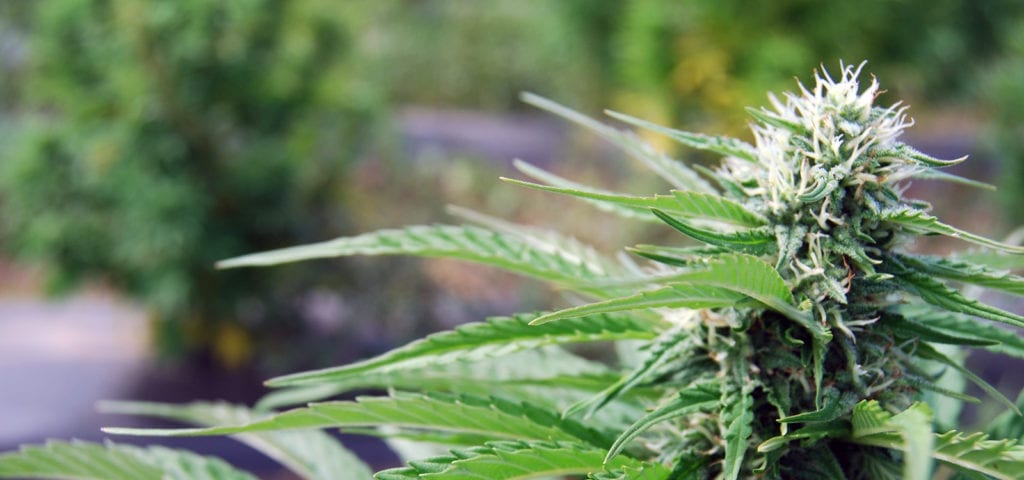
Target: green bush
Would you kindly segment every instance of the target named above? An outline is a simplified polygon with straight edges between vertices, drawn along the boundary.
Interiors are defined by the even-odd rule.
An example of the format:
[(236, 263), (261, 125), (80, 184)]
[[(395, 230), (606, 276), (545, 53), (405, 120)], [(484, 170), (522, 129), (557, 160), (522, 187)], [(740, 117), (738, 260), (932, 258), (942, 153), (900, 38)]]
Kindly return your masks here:
[[(951, 286), (956, 282), (1024, 295), (1024, 278), (964, 258), (911, 254), (906, 244), (923, 235), (946, 235), (1004, 255), (974, 256), (1020, 267), (1024, 247), (1004, 244), (949, 226), (930, 214), (928, 203), (903, 196), (905, 181), (921, 177), (972, 183), (939, 170), (962, 161), (935, 159), (897, 140), (909, 122), (905, 107), (876, 105), (879, 84), (858, 85), (859, 68), (846, 67), (834, 78), (822, 72), (812, 84), (773, 102), (771, 109), (751, 109), (755, 143), (674, 130), (616, 113), (613, 117), (724, 157), (718, 169), (692, 168), (659, 154), (632, 134), (608, 127), (543, 98), (527, 96), (528, 102), (590, 128), (656, 172), (671, 188), (667, 194), (641, 196), (590, 188), (524, 163), (518, 168), (534, 181), (507, 180), (516, 185), (578, 198), (614, 215), (663, 224), (691, 241), (678, 246), (639, 245), (629, 250), (638, 258), (610, 257), (568, 236), (470, 213), (471, 225), (426, 225), (386, 230), (230, 259), (222, 267), (260, 266), (347, 255), (413, 255), (470, 260), (550, 282), (581, 301), (569, 308), (490, 319), (442, 332), (358, 363), (273, 378), (267, 385), (280, 388), (252, 408), (222, 404), (110, 403), (105, 411), (168, 418), (200, 426), (192, 429), (107, 429), (107, 433), (164, 436), (233, 434), (306, 478), (371, 478), (370, 470), (317, 428), (342, 428), (388, 438), (398, 451), (415, 456), (408, 466), (376, 473), (378, 479), (540, 478), (573, 475), (596, 479), (837, 479), (1024, 478), (1024, 419), (1017, 405), (962, 365), (961, 347), (979, 347), (1024, 359), (1024, 347), (1018, 334), (990, 322), (1024, 327), (1024, 317), (969, 298)], [(182, 452), (121, 446), (55, 442), (0, 457), (0, 475), (75, 476), (79, 478), (184, 478), (201, 467), (211, 478), (251, 478), (219, 461)], [(961, 403), (980, 401), (964, 392), (968, 381), (1002, 404), (1006, 412), (983, 432), (967, 433), (956, 430)], [(564, 347), (593, 341), (614, 346), (619, 358), (611, 366), (583, 359)], [(320, 401), (342, 393), (365, 388), (388, 388), (388, 394), (347, 401)], [(276, 408), (309, 403), (281, 413)]]
[(214, 272), (214, 260), (253, 249), (269, 248), (342, 233), (347, 226), (342, 201), (346, 168), (366, 145), (373, 130), (375, 99), (349, 91), (347, 32), (335, 22), (322, 18), (315, 2), (247, 0), (241, 2), (72, 0), (40, 2), (32, 29), (27, 103), (32, 112), (24, 134), (3, 166), (2, 186), (4, 245), (19, 257), (44, 264), (57, 290), (97, 277), (141, 300), (152, 311), (163, 333), (159, 337), (167, 354), (211, 347), (220, 360), (231, 365), (245, 360), (250, 347), (249, 332), (265, 328), (275, 332), (299, 329), (293, 296), (319, 275), (289, 271), (267, 276)]

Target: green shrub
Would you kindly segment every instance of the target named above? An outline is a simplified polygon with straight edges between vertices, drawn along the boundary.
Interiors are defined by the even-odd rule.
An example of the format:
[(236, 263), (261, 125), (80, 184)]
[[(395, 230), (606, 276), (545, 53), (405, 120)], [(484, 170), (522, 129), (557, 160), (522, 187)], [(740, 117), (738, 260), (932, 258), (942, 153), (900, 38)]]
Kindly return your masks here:
[[(462, 259), (492, 265), (549, 282), (590, 302), (551, 312), (522, 314), (461, 326), (354, 364), (278, 377), (267, 384), (281, 388), (252, 409), (214, 404), (167, 405), (138, 403), (108, 403), (107, 411), (165, 417), (199, 425), (193, 429), (108, 429), (107, 433), (165, 436), (235, 434), (307, 478), (369, 478), (368, 471), (315, 428), (334, 428), (446, 446), (452, 450), (378, 473), (375, 478), (533, 478), (581, 474), (593, 479), (766, 478), (934, 478), (936, 467), (963, 478), (1015, 479), (1024, 476), (1024, 447), (1017, 444), (1024, 426), (1018, 407), (962, 365), (956, 348), (971, 345), (1022, 359), (1024, 347), (1018, 335), (990, 323), (1024, 326), (1024, 317), (967, 298), (949, 283), (972, 284), (1016, 294), (1024, 294), (1024, 279), (962, 258), (910, 254), (905, 245), (920, 235), (946, 235), (999, 252), (1024, 255), (1024, 248), (1000, 243), (946, 225), (928, 212), (928, 203), (902, 196), (906, 181), (921, 177), (965, 181), (938, 169), (959, 162), (934, 159), (897, 140), (908, 123), (903, 106), (875, 106), (879, 85), (858, 86), (859, 69), (844, 67), (836, 79), (820, 73), (813, 85), (772, 100), (772, 108), (751, 110), (755, 143), (672, 130), (617, 113), (614, 117), (725, 157), (719, 168), (694, 170), (652, 150), (633, 135), (610, 128), (546, 100), (528, 95), (528, 102), (591, 128), (658, 173), (673, 189), (666, 195), (636, 196), (590, 188), (522, 163), (519, 169), (538, 183), (509, 180), (516, 185), (573, 196), (625, 217), (664, 223), (699, 245), (632, 247), (639, 259), (608, 257), (569, 237), (470, 213), (476, 225), (437, 225), (388, 230), (236, 258), (222, 263), (223, 267), (258, 266), (334, 256), (408, 254)], [(130, 468), (171, 475), (209, 460), (185, 454), (108, 445), (55, 443), (0, 457), (3, 475), (62, 474), (95, 478), (73, 459), (103, 462), (105, 478), (142, 478), (119, 474)], [(933, 411), (937, 396), (955, 404), (975, 400), (954, 377), (969, 380), (1007, 407), (987, 433), (950, 430), (956, 410)], [(614, 342), (619, 363), (609, 366), (586, 360), (561, 347), (587, 342)], [(318, 401), (349, 390), (388, 387), (389, 395), (325, 402)], [(278, 414), (273, 408), (313, 402)]]
[(88, 278), (100, 278), (140, 300), (152, 311), (164, 333), (160, 337), (166, 354), (205, 348), (208, 341), (224, 364), (238, 364), (250, 349), (246, 331), (274, 328), (276, 332), (301, 328), (293, 309), (295, 293), (327, 277), (291, 272), (261, 276), (213, 271), (214, 260), (254, 249), (272, 248), (344, 233), (346, 222), (342, 201), (344, 173), (373, 130), (373, 98), (354, 97), (346, 89), (346, 31), (319, 17), (312, 1), (279, 2), (259, 0), (225, 3), (198, 1), (104, 1), (76, 0), (39, 3), (31, 38), (29, 105), (36, 113), (27, 123), (27, 132), (3, 166), (2, 193), (5, 246), (21, 258), (45, 264), (58, 291)]

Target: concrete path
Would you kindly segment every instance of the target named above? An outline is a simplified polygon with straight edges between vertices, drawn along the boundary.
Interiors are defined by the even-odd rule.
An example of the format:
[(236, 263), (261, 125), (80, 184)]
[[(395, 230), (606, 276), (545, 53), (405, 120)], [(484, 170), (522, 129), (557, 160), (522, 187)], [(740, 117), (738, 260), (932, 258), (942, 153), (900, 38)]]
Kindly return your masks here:
[(134, 383), (146, 364), (146, 325), (141, 310), (111, 297), (92, 293), (51, 302), (24, 296), (0, 298), (0, 445), (67, 436), (92, 437), (96, 435), (95, 422), (98, 418), (93, 406), (100, 399), (117, 397)]

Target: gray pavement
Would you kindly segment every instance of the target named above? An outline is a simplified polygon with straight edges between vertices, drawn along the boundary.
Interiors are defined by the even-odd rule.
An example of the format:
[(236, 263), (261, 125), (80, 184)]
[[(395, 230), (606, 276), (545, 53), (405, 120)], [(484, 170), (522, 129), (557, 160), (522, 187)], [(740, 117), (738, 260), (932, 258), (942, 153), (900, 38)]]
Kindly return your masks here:
[(90, 293), (55, 301), (48, 301), (28, 296), (0, 297), (0, 445), (7, 446), (27, 441), (39, 441), (46, 438), (95, 437), (99, 417), (93, 407), (98, 400), (120, 397), (137, 379), (147, 362), (147, 336), (144, 315), (140, 309), (108, 295)]

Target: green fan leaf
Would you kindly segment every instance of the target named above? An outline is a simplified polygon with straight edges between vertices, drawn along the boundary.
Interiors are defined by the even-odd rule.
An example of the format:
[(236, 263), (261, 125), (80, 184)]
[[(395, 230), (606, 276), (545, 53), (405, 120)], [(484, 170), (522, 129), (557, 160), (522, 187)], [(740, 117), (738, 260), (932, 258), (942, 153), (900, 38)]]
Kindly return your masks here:
[(927, 480), (931, 478), (932, 466), (931, 455), (934, 441), (932, 431), (932, 413), (925, 403), (918, 403), (890, 419), (890, 423), (898, 428), (904, 441), (904, 474), (903, 478), (911, 480)]
[(462, 259), (496, 267), (569, 287), (579, 286), (589, 279), (602, 278), (608, 274), (602, 264), (552, 248), (539, 247), (515, 236), (471, 226), (434, 225), (409, 227), (402, 229), (388, 229), (352, 237), (344, 237), (329, 241), (247, 255), (219, 262), (220, 269), (247, 266), (266, 266), (312, 259), (357, 255), (413, 255), (425, 257)]
[(606, 461), (615, 458), (629, 442), (658, 423), (699, 412), (711, 410), (719, 407), (720, 397), (720, 386), (716, 383), (710, 382), (703, 384), (692, 385), (678, 392), (677, 396), (667, 403), (657, 408), (635, 422), (619, 436), (607, 453)]
[(590, 130), (621, 149), (629, 155), (645, 164), (649, 168), (676, 188), (712, 194), (716, 193), (715, 189), (685, 164), (668, 157), (657, 151), (634, 135), (624, 132), (594, 120), (573, 110), (536, 95), (525, 93), (521, 97), (524, 102), (559, 116)]
[[(406, 368), (349, 377), (344, 381), (336, 381), (308, 386), (286, 388), (270, 393), (259, 402), (258, 406), (264, 409), (287, 405), (303, 404), (324, 399), (353, 390), (379, 388), (391, 388), (407, 391), (444, 391), (486, 395), (488, 391), (514, 391), (518, 389), (542, 389), (551, 388), (584, 392), (599, 391), (608, 385), (607, 379), (618, 376), (602, 363), (584, 359), (559, 347), (542, 347), (494, 357), (483, 357), (470, 362), (428, 364), (418, 368)], [(283, 398), (274, 398), (278, 392)]]
[[(319, 430), (261, 432), (238, 434), (236, 438), (247, 445), (276, 460), (303, 478), (328, 480), (342, 477), (355, 480), (372, 478), (372, 472), (366, 465), (331, 436)], [(99, 409), (106, 413), (154, 417), (179, 421), (204, 427), (251, 423), (267, 418), (271, 414), (264, 412), (255, 412), (245, 407), (226, 403), (196, 402), (181, 405), (145, 402), (102, 402)]]
[(901, 143), (892, 148), (881, 150), (875, 150), (869, 153), (870, 156), (880, 159), (895, 158), (903, 160), (909, 160), (922, 166), (937, 168), (953, 166), (963, 162), (968, 157), (966, 156), (951, 160), (944, 160), (933, 157), (923, 153), (905, 144)]
[(933, 257), (900, 255), (896, 257), (904, 264), (924, 274), (1003, 291), (1012, 294), (1024, 296), (1024, 277), (1014, 275), (1007, 271), (998, 271), (984, 266), (962, 261)]
[(235, 469), (220, 459), (202, 456), (189, 452), (158, 447), (140, 448), (107, 442), (103, 445), (86, 442), (74, 441), (72, 442), (50, 442), (41, 446), (24, 446), (19, 452), (0, 455), (0, 478), (70, 478), (88, 480), (256, 480), (252, 475)]
[[(1024, 256), (1008, 254), (998, 251), (974, 248), (966, 251), (957, 253), (954, 258), (961, 261), (984, 265), (997, 270), (1009, 270), (1019, 272), (1024, 269)], [(1017, 242), (1006, 242), (1013, 245)]]
[(773, 266), (751, 255), (729, 253), (707, 258), (705, 268), (700, 268), (672, 277), (671, 281), (717, 286), (741, 293), (785, 314), (792, 313), (799, 316), (806, 316), (803, 312), (795, 311), (794, 298), (783, 278), (778, 273)]
[(1013, 402), (1008, 399), (997, 389), (980, 377), (965, 367), (959, 362), (955, 361), (926, 343), (916, 345), (915, 354), (921, 358), (937, 361), (941, 364), (949, 367), (958, 372), (968, 380), (974, 383), (993, 398), (1007, 406), (1011, 410), (1020, 415), (1021, 413)]
[(285, 407), (301, 405), (330, 398), (349, 390), (348, 385), (328, 384), (315, 384), (309, 386), (286, 388), (271, 391), (256, 402), (253, 408), (260, 411), (278, 410)]
[(542, 182), (547, 185), (542, 185), (501, 177), (501, 180), (511, 183), (544, 190), (553, 191), (557, 193), (582, 192), (601, 198), (592, 198), (582, 195), (575, 195), (601, 210), (627, 218), (653, 222), (659, 221), (651, 215), (649, 209), (630, 205), (626, 202), (615, 202), (604, 199), (625, 196), (616, 192), (603, 190), (591, 187), (572, 181), (551, 173), (522, 161), (516, 160), (513, 165), (520, 171), (536, 180)]
[(964, 473), (976, 472), (998, 480), (1007, 480), (1024, 478), (1024, 448), (1015, 441), (1001, 440), (991, 440), (983, 433), (968, 434), (955, 431), (950, 431), (936, 436), (933, 454), (936, 459)]
[(674, 247), (642, 244), (631, 247), (627, 247), (626, 250), (654, 261), (674, 266), (687, 267), (691, 267), (703, 261), (708, 257), (731, 252), (730, 250), (718, 247), (706, 246), (706, 245), (690, 247)]
[(568, 475), (584, 475), (609, 470), (626, 469), (644, 472), (645, 476), (632, 478), (649, 478), (653, 480), (667, 478), (669, 472), (659, 465), (621, 457), (612, 462), (604, 463), (604, 450), (583, 444), (570, 442), (506, 442), (489, 442), (483, 446), (453, 450), (452, 455), (411, 462), (409, 467), (382, 471), (375, 476), (379, 480), (400, 480), (426, 478), (439, 480), (474, 479), (502, 480), (529, 479), (548, 477), (560, 477)]
[[(1016, 412), (1006, 411), (1001, 414), (991, 421), (985, 429), (986, 433), (996, 438), (1005, 439), (1014, 439), (1019, 441), (1024, 440), (1024, 416), (1016, 414)], [(1016, 403), (1019, 410), (1024, 410), (1024, 390), (1019, 395)]]
[(865, 478), (873, 480), (903, 480), (903, 468), (899, 463), (895, 462), (889, 452), (882, 450), (870, 450), (865, 452), (862, 458), (863, 466), (863, 470), (866, 474)]
[(829, 422), (816, 422), (792, 431), (788, 432), (784, 435), (776, 436), (764, 441), (757, 447), (757, 451), (761, 453), (767, 453), (777, 450), (792, 441), (801, 440), (806, 440), (815, 441), (827, 438), (842, 438), (848, 436), (850, 432), (849, 422), (842, 420), (837, 420)]
[[(944, 464), (969, 475), (983, 475), (999, 480), (1010, 480), (1024, 478), (1024, 446), (1019, 445), (1015, 440), (991, 440), (983, 433), (967, 434), (955, 431), (951, 431), (941, 434), (932, 434), (930, 455)], [(848, 440), (856, 443), (878, 447), (900, 450), (909, 453), (923, 448), (908, 445), (903, 433), (909, 430), (890, 413), (885, 411), (874, 401), (864, 401), (855, 408), (852, 420), (854, 430)], [(928, 408), (918, 403), (907, 410), (925, 410)], [(919, 415), (925, 415), (929, 412), (923, 411)], [(915, 431), (913, 435), (921, 435)]]
[(692, 335), (685, 326), (679, 325), (661, 334), (651, 345), (643, 361), (628, 374), (609, 385), (597, 395), (574, 405), (567, 409), (563, 416), (570, 417), (580, 412), (584, 412), (584, 416), (588, 417), (611, 401), (628, 392), (655, 374), (669, 362), (686, 353), (693, 347)]
[(745, 299), (744, 295), (725, 288), (690, 284), (679, 284), (644, 292), (629, 296), (565, 309), (543, 315), (533, 320), (530, 325), (539, 325), (558, 320), (607, 313), (656, 308), (688, 308), (695, 309), (733, 306)]
[(944, 311), (926, 310), (919, 308), (910, 309), (906, 306), (904, 310), (912, 310), (905, 315), (928, 325), (933, 329), (973, 342), (984, 342), (983, 348), (998, 353), (1024, 359), (1024, 337), (1011, 330), (999, 326), (981, 323), (971, 317)]
[(772, 112), (763, 109), (759, 109), (747, 106), (746, 110), (754, 119), (764, 124), (783, 129), (801, 136), (809, 135), (807, 129), (802, 125), (798, 123), (782, 117)]
[[(911, 320), (901, 315), (885, 316), (885, 324), (892, 329), (900, 337), (905, 338), (914, 337), (932, 343), (954, 345), (982, 347), (995, 347), (999, 342), (993, 340), (978, 338), (961, 334), (953, 334), (935, 326), (931, 320), (931, 317), (925, 318), (915, 315), (915, 320)], [(966, 329), (967, 333), (979, 323), (966, 317), (960, 317), (961, 320), (970, 324)], [(955, 315), (947, 312), (934, 312), (940, 317)]]
[(750, 144), (730, 137), (715, 136), (678, 130), (659, 125), (628, 115), (612, 111), (605, 111), (610, 116), (616, 119), (635, 126), (666, 135), (682, 144), (690, 147), (715, 153), (725, 156), (730, 156), (756, 163), (758, 159), (756, 151)]
[(715, 195), (693, 192), (673, 191), (672, 193), (678, 205), (674, 210), (682, 215), (697, 219), (711, 220), (733, 225), (747, 227), (754, 227), (763, 226), (768, 223), (767, 219), (758, 213), (749, 210), (740, 204), (726, 198)]
[(723, 468), (723, 477), (727, 480), (735, 480), (739, 478), (748, 447), (748, 442), (753, 432), (754, 406), (753, 389), (749, 383), (749, 377), (747, 382), (733, 394), (724, 395), (720, 401), (725, 406), (720, 418), (725, 426), (724, 436), (725, 442), (725, 456)]
[(658, 195), (647, 197), (604, 192), (592, 189), (569, 188), (545, 185), (504, 178), (507, 182), (535, 189), (569, 195), (600, 202), (637, 212), (637, 216), (644, 215), (650, 217), (650, 209), (657, 209), (667, 213), (691, 219), (712, 221), (740, 227), (759, 227), (768, 223), (764, 217), (748, 210), (734, 201), (714, 195), (695, 192), (672, 191), (672, 195)]
[[(672, 278), (673, 288), (678, 283), (709, 286), (726, 289), (743, 295), (759, 302), (769, 308), (783, 314), (808, 330), (821, 345), (814, 346), (819, 350), (831, 339), (831, 335), (825, 327), (811, 319), (809, 314), (797, 308), (793, 296), (785, 282), (772, 265), (751, 255), (739, 254), (724, 254), (709, 258), (707, 268), (684, 273)], [(815, 362), (817, 370), (820, 359), (816, 358)]]
[(650, 339), (656, 336), (654, 324), (624, 315), (598, 315), (569, 320), (552, 325), (534, 326), (529, 324), (542, 315), (523, 314), (512, 317), (491, 318), (485, 322), (462, 325), (451, 331), (436, 333), (374, 358), (343, 366), (288, 375), (270, 380), (267, 384), (275, 387), (327, 382), (346, 382), (364, 375), (380, 374), (399, 369), (413, 369), (425, 366), (475, 360), (550, 345), (631, 339)]
[(426, 395), (398, 394), (391, 397), (362, 397), (354, 401), (325, 402), (283, 412), (268, 419), (242, 425), (184, 429), (105, 428), (105, 432), (118, 435), (169, 436), (233, 435), (243, 433), (295, 429), (365, 427), (389, 426), (472, 435), (493, 440), (581, 440), (599, 447), (607, 447), (611, 442), (601, 434), (574, 421), (560, 418), (558, 413), (524, 403), (514, 403), (496, 398), (485, 398), (466, 395), (430, 394)]
[(830, 388), (825, 391), (822, 402), (823, 406), (819, 409), (811, 412), (806, 412), (785, 417), (779, 418), (777, 422), (784, 423), (806, 423), (811, 422), (815, 423), (826, 422), (830, 422), (849, 412), (857, 402), (857, 395), (852, 392), (845, 392), (841, 393), (834, 389)]
[(754, 254), (769, 254), (777, 247), (774, 234), (765, 228), (761, 228), (731, 232), (724, 232), (702, 229), (659, 210), (651, 210), (657, 217), (676, 230), (699, 241), (712, 245), (727, 248), (731, 250)]
[(993, 185), (942, 171), (933, 169), (926, 169), (912, 175), (912, 178), (950, 182), (990, 191), (995, 191), (997, 188)]
[[(618, 380), (619, 375), (603, 364), (585, 359), (557, 347), (543, 347), (490, 358), (482, 358), (469, 362), (431, 364), (418, 368), (391, 370), (385, 373), (369, 373), (350, 377), (344, 381), (336, 381), (310, 386), (288, 388), (270, 393), (256, 405), (263, 409), (296, 405), (322, 400), (352, 390), (379, 388), (413, 392), (434, 391), (486, 396), (495, 395), (506, 398), (527, 398), (558, 409), (592, 395)], [(638, 399), (650, 396), (650, 392), (638, 392)]]
[(598, 473), (592, 473), (587, 476), (587, 480), (685, 480), (675, 475), (675, 471), (670, 471), (663, 465), (656, 463), (649, 463), (639, 467), (631, 466), (625, 467)]
[(913, 480), (926, 480), (930, 479), (934, 437), (931, 428), (932, 413), (928, 406), (919, 402), (914, 404), (906, 410), (895, 416), (883, 409), (877, 401), (861, 401), (854, 408), (852, 419), (852, 429), (850, 438), (855, 442), (862, 443), (880, 442), (882, 447), (904, 450), (904, 477)]
[(1010, 245), (999, 242), (961, 230), (941, 222), (935, 217), (920, 210), (905, 208), (881, 211), (879, 216), (880, 220), (894, 223), (916, 231), (945, 235), (997, 250), (1017, 254), (1024, 254), (1024, 247)]
[(1024, 317), (991, 306), (965, 297), (959, 292), (951, 288), (927, 275), (904, 269), (896, 269), (891, 272), (897, 279), (899, 283), (928, 303), (947, 310), (951, 312), (967, 314), (1016, 326), (1024, 327)]
[(585, 244), (574, 238), (554, 230), (513, 223), (500, 218), (481, 213), (467, 208), (450, 205), (445, 208), (447, 213), (484, 228), (512, 236), (537, 249), (552, 254), (557, 254), (566, 258), (579, 259), (584, 263), (592, 266), (593, 270), (602, 272), (607, 275), (620, 275), (624, 273), (621, 265), (608, 258), (589, 245)]
[(692, 168), (714, 181), (720, 188), (724, 194), (738, 201), (746, 201), (749, 197), (739, 182), (726, 173), (722, 173), (699, 164), (695, 164)]

